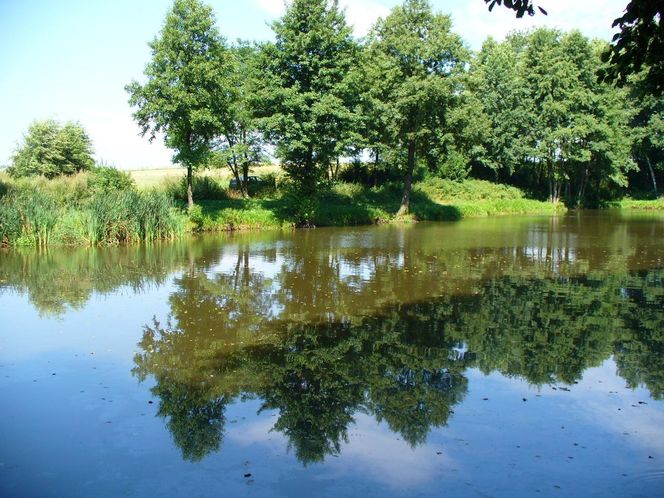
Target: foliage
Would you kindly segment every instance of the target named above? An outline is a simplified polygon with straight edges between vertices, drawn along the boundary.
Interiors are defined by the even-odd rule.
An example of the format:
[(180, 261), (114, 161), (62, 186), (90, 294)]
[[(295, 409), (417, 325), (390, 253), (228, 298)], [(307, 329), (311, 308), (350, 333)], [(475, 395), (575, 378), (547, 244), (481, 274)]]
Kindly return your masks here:
[(132, 188), (124, 189), (111, 188), (101, 189), (89, 187), (85, 174), (55, 180), (37, 179), (22, 179), (11, 185), (9, 194), (0, 199), (0, 240), (2, 244), (16, 246), (81, 245), (113, 244), (129, 242), (143, 242), (181, 236), (185, 229), (185, 217), (174, 208), (171, 200), (166, 194), (156, 191), (138, 192)]
[(97, 166), (91, 170), (88, 179), (88, 187), (94, 192), (100, 193), (104, 192), (131, 189), (135, 188), (135, 183), (129, 173), (121, 171), (116, 168), (107, 166)]
[(48, 178), (52, 178), (62, 175), (70, 175), (91, 169), (94, 163), (92, 156), (93, 151), (91, 142), (85, 131), (80, 124), (69, 122), (63, 125), (53, 120), (35, 121), (29, 126), (28, 131), (12, 158), (12, 163), (7, 171), (14, 178), (40, 175)]
[(89, 204), (88, 231), (88, 239), (91, 244), (113, 244), (174, 238), (184, 232), (184, 224), (182, 218), (175, 213), (171, 200), (164, 194), (158, 191), (138, 192), (133, 190), (109, 191), (105, 195), (95, 196)]
[(532, 191), (544, 193), (553, 202), (563, 199), (570, 205), (596, 204), (600, 198), (610, 198), (627, 185), (627, 174), (636, 167), (631, 157), (632, 138), (629, 127), (632, 112), (625, 92), (597, 82), (594, 75), (600, 66), (600, 55), (604, 45), (592, 42), (577, 32), (564, 33), (542, 28), (529, 33), (516, 33), (500, 44), (488, 39), (475, 61), (469, 76), (469, 87), (481, 102), (483, 113), (478, 113), (476, 119), (489, 121), (478, 126), (484, 129), (478, 150), (474, 157), (474, 168), (478, 172), (485, 168), (493, 172), (494, 178), (523, 184)]
[(444, 202), (452, 200), (472, 201), (481, 200), (488, 200), (509, 199), (514, 200), (524, 198), (524, 193), (517, 188), (502, 184), (497, 184), (492, 182), (477, 180), (466, 180), (461, 182), (436, 178), (429, 178), (420, 185), (420, 189), (425, 192), (433, 199), (440, 202)]
[[(503, 5), (507, 8), (514, 10), (516, 13), (517, 18), (521, 18), (526, 13), (531, 16), (535, 15), (535, 4), (530, 0), (484, 0), (486, 4), (489, 4), (489, 11), (492, 11), (496, 4)], [(537, 6), (538, 10), (543, 14), (547, 16), (547, 12), (541, 7)]]
[(39, 189), (14, 192), (0, 201), (2, 207), (0, 211), (0, 227), (3, 242), (7, 244), (45, 246), (49, 244), (54, 228), (59, 216), (59, 208), (54, 197), (46, 191)]
[[(351, 36), (351, 28), (346, 25), (345, 18), (336, 1), (318, 0), (294, 0), (288, 7), (284, 17), (272, 25), (277, 40), (262, 47), (259, 70), (263, 73), (254, 97), (254, 105), (268, 138), (276, 143), (276, 153), (290, 178), (298, 189), (300, 197), (312, 197), (329, 164), (337, 158), (348, 131), (353, 129), (353, 116), (352, 104), (357, 95), (348, 76), (356, 58), (357, 47)], [(298, 216), (305, 225), (310, 221), (311, 211), (306, 205)]]
[(152, 58), (144, 70), (148, 80), (143, 86), (135, 81), (125, 87), (130, 95), (129, 104), (137, 109), (133, 114), (144, 135), (148, 134), (151, 141), (159, 134), (163, 134), (166, 146), (175, 150), (174, 160), (187, 168), (188, 193), (188, 205), (193, 207), (192, 186), (193, 170), (206, 164), (215, 139), (222, 130), (223, 125), (228, 122), (229, 94), (227, 85), (230, 71), (230, 56), (225, 46), (225, 42), (216, 29), (211, 8), (196, 0), (175, 0), (158, 38), (151, 42)]
[(258, 72), (258, 51), (257, 46), (242, 42), (230, 48), (231, 59), (229, 64), (232, 68), (228, 84), (227, 90), (231, 95), (227, 118), (222, 125), (221, 136), (210, 161), (212, 167), (228, 166), (237, 182), (244, 197), (248, 197), (250, 193), (248, 178), (250, 169), (266, 160), (263, 138), (258, 128), (259, 124), (252, 106), (251, 96), (259, 78)]
[(402, 200), (398, 214), (402, 215), (408, 213), (410, 206), (410, 194), (417, 157), (422, 155), (435, 164), (445, 150), (450, 131), (448, 115), (449, 109), (456, 105), (458, 90), (455, 75), (463, 70), (463, 65), (467, 56), (461, 39), (451, 32), (451, 19), (447, 16), (433, 13), (427, 0), (408, 0), (401, 6), (395, 7), (387, 17), (378, 21), (369, 35), (367, 53), (363, 70), (366, 75), (366, 89), (380, 127), (383, 131), (379, 139), (383, 144), (396, 152), (404, 163), (405, 179)]
[[(660, 0), (630, 0), (624, 10), (623, 15), (613, 21), (612, 28), (619, 27), (621, 31), (614, 35), (611, 46), (602, 54), (602, 60), (610, 64), (597, 71), (599, 79), (606, 82), (615, 82), (621, 86), (627, 84), (629, 76), (640, 73), (646, 67), (645, 78), (649, 92), (656, 96), (660, 96), (664, 90), (664, 63), (661, 55), (664, 51), (664, 32), (662, 28), (662, 20), (664, 16), (664, 7)], [(531, 0), (484, 0), (489, 6), (490, 12), (497, 3), (513, 10), (520, 19), (526, 12), (531, 16), (535, 14), (535, 5)], [(546, 16), (546, 11), (538, 6), (538, 10)]]
[(652, 186), (652, 193), (658, 195), (657, 175), (664, 171), (664, 95), (655, 96), (649, 91), (647, 75), (643, 72), (631, 78), (629, 89), (630, 100), (634, 108), (634, 113), (630, 125), (633, 138), (633, 151), (634, 157), (639, 163), (642, 172)]
[(627, 5), (622, 16), (614, 20), (612, 27), (620, 27), (620, 32), (613, 37), (613, 42), (610, 48), (603, 53), (603, 60), (610, 65), (599, 72), (600, 77), (606, 81), (614, 81), (621, 85), (625, 85), (630, 75), (644, 72), (643, 78), (649, 92), (656, 96), (661, 96), (664, 89), (664, 61), (662, 55), (664, 51), (664, 6), (660, 0), (631, 0)]

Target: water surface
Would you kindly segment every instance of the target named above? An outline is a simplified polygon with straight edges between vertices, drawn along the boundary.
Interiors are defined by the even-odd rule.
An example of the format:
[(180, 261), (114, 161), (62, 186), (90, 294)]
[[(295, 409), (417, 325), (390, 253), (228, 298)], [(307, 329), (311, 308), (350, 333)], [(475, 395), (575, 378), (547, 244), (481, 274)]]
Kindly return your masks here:
[(11, 251), (0, 254), (0, 496), (546, 496), (662, 496), (664, 484), (664, 217), (587, 212), (558, 217), (509, 217), (446, 223), (211, 236), (158, 246), (91, 250)]

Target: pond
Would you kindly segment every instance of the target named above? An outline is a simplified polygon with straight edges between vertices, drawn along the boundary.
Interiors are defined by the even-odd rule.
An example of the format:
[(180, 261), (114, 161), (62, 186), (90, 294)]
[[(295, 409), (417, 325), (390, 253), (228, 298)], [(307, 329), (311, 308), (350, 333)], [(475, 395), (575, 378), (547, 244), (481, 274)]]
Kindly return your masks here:
[(448, 223), (212, 235), (169, 244), (105, 249), (1, 252), (0, 260), (0, 496), (44, 497), (195, 496), (663, 496), (664, 484), (664, 216), (577, 211), (560, 217), (504, 217)]

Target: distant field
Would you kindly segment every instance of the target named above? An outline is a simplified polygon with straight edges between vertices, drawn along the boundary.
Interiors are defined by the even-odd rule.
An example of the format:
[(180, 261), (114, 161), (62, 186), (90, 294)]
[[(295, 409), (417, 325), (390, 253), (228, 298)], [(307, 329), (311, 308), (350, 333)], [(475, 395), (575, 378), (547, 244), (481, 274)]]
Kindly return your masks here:
[[(152, 187), (160, 185), (167, 181), (176, 180), (183, 177), (186, 173), (185, 168), (164, 168), (162, 169), (155, 169), (133, 170), (128, 171), (136, 183), (140, 187)], [(230, 180), (232, 175), (229, 169), (224, 168), (222, 169), (216, 169), (202, 170), (195, 173), (195, 175), (212, 177), (222, 182), (226, 182)], [(259, 176), (272, 173), (277, 173), (281, 170), (279, 165), (267, 165), (253, 168), (250, 174)]]

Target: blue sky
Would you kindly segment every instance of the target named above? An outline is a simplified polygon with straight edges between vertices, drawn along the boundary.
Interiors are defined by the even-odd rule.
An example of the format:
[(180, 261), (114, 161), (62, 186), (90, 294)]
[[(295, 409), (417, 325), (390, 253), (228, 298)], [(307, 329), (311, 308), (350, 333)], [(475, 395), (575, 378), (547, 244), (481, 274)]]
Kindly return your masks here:
[[(170, 164), (171, 152), (156, 141), (152, 144), (138, 135), (138, 128), (132, 120), (124, 86), (133, 79), (142, 80), (142, 71), (150, 56), (147, 43), (157, 35), (172, 0), (0, 0), (0, 165), (9, 164), (11, 155), (31, 122), (36, 119), (78, 120), (91, 135), (97, 159), (124, 169), (165, 166)], [(489, 34), (499, 39), (512, 29), (525, 29), (534, 25), (548, 25), (567, 30), (577, 28), (590, 37), (610, 39), (612, 20), (620, 15), (628, 0), (539, 0), (538, 4), (547, 9), (550, 15), (518, 20), (505, 9), (489, 14), (482, 0), (429, 0), (436, 10), (452, 15), (456, 32), (462, 36), (471, 48), (477, 49)], [(228, 39), (269, 40), (272, 35), (268, 24), (284, 13), (283, 0), (207, 0), (215, 12), (220, 32)], [(402, 2), (395, 0), (340, 0), (357, 35), (363, 36), (378, 16), (386, 16), (390, 8)]]

